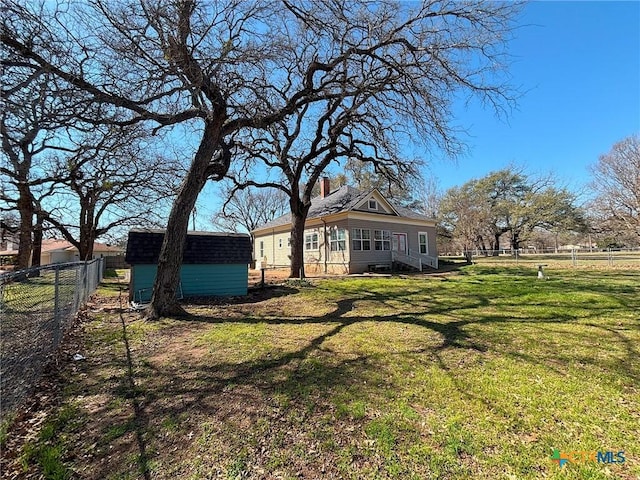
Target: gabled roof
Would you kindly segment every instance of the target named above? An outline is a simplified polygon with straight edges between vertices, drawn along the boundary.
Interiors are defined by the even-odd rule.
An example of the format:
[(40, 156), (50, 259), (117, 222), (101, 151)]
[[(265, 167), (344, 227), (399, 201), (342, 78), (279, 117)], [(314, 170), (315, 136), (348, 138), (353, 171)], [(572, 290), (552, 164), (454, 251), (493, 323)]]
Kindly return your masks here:
[[(315, 197), (311, 200), (311, 206), (307, 216), (307, 220), (323, 217), (334, 214), (350, 211), (378, 190), (361, 191), (353, 187), (345, 185), (332, 192), (324, 198), (319, 196)], [(378, 192), (399, 216), (413, 219), (428, 220), (434, 220), (404, 207), (398, 207), (386, 199), (383, 195)], [(257, 228), (256, 230), (262, 230), (287, 225), (291, 223), (291, 214), (288, 213)]]
[[(182, 264), (249, 264), (252, 260), (252, 250), (250, 237), (245, 234), (214, 232), (188, 232)], [(157, 264), (164, 236), (165, 230), (134, 229), (129, 232), (125, 261), (130, 264)]]

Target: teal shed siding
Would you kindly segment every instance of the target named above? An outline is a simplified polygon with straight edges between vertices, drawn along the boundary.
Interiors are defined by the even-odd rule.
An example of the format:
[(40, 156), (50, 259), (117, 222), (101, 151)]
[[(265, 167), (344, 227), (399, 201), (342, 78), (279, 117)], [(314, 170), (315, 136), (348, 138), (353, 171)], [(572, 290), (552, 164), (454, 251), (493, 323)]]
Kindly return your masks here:
[[(204, 296), (239, 296), (247, 294), (248, 286), (248, 264), (183, 264), (181, 267), (180, 278), (183, 297)], [(132, 292), (134, 301), (149, 301), (157, 270), (157, 265), (144, 264), (140, 265), (132, 265), (131, 272)]]

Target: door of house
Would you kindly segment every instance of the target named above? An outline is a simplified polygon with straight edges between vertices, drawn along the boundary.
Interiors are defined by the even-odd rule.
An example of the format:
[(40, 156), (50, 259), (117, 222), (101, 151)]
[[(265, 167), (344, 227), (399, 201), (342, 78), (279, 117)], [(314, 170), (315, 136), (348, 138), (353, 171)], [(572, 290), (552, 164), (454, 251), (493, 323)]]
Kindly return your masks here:
[(407, 253), (407, 233), (395, 233), (395, 231), (392, 235), (392, 250), (405, 254)]

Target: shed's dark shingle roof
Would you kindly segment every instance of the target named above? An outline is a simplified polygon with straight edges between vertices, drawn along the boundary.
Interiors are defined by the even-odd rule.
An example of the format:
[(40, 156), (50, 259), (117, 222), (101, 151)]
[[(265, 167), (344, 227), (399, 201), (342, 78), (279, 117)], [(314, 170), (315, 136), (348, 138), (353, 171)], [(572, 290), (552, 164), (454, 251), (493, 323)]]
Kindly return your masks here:
[[(208, 232), (188, 232), (182, 264), (249, 264), (252, 260), (252, 250), (250, 236), (243, 234)], [(129, 232), (125, 259), (128, 264), (153, 264), (157, 263), (164, 236), (164, 230), (152, 230), (134, 229)]]
[[(325, 197), (314, 197), (311, 201), (311, 205), (306, 219), (311, 219), (351, 210), (370, 195), (373, 191), (361, 191), (350, 186), (345, 185), (334, 191)], [(401, 217), (424, 220), (433, 220), (433, 219), (404, 207), (399, 207), (389, 202)], [(259, 227), (258, 230), (277, 227), (291, 223), (291, 214), (288, 213), (271, 221)]]

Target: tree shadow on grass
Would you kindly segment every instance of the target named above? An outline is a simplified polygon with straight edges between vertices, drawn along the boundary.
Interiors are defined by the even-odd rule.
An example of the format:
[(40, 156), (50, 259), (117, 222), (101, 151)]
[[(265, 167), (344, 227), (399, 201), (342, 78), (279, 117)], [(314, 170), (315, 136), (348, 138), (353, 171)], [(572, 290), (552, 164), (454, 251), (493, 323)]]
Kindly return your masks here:
[[(313, 352), (318, 352), (324, 342), (337, 335), (347, 327), (364, 322), (376, 322), (393, 323), (418, 326), (437, 334), (441, 340), (439, 345), (425, 349), (434, 354), (450, 349), (459, 349), (485, 353), (497, 348), (480, 335), (470, 332), (467, 327), (485, 324), (520, 324), (551, 323), (564, 324), (578, 319), (569, 315), (543, 315), (539, 318), (523, 320), (510, 318), (503, 313), (489, 315), (475, 316), (472, 310), (490, 305), (489, 299), (479, 295), (475, 299), (458, 302), (459, 308), (447, 303), (434, 301), (429, 305), (413, 304), (414, 312), (385, 315), (359, 316), (353, 315), (357, 302), (364, 300), (377, 302), (383, 305), (396, 300), (393, 295), (368, 292), (356, 298), (341, 299), (337, 302), (334, 310), (324, 315), (316, 317), (289, 318), (283, 317), (272, 318), (264, 317), (220, 318), (199, 313), (186, 315), (181, 320), (188, 322), (221, 323), (239, 323), (243, 324), (262, 323), (277, 325), (308, 324), (327, 324), (329, 330), (313, 338), (301, 349), (271, 358), (262, 358), (237, 364), (216, 364), (215, 369), (222, 388), (227, 384), (245, 383), (264, 374), (308, 359)], [(449, 321), (430, 321), (429, 316), (446, 317)], [(634, 354), (633, 345), (627, 340), (626, 345), (629, 356)], [(525, 361), (543, 363), (542, 359), (529, 356)], [(518, 352), (501, 351), (496, 353), (507, 354), (518, 358)], [(554, 364), (545, 366), (560, 373)]]
[(264, 288), (255, 288), (249, 289), (247, 295), (237, 296), (220, 296), (216, 297), (206, 296), (197, 297), (197, 296), (184, 298), (182, 302), (185, 306), (193, 305), (202, 306), (216, 306), (239, 305), (258, 303), (266, 300), (288, 296), (298, 293), (299, 289), (283, 285), (265, 285)]
[[(299, 407), (309, 395), (319, 401), (328, 390), (339, 388), (353, 389), (366, 396), (365, 382), (387, 388), (393, 388), (378, 360), (384, 353), (337, 355), (325, 348), (326, 342), (342, 333), (349, 327), (366, 322), (410, 325), (422, 328), (437, 335), (437, 344), (406, 351), (402, 354), (428, 355), (442, 371), (446, 373), (461, 396), (480, 402), (509, 418), (510, 414), (488, 399), (471, 391), (459, 378), (455, 365), (450, 364), (445, 354), (454, 350), (480, 356), (493, 353), (507, 356), (522, 362), (540, 365), (560, 376), (566, 372), (544, 355), (530, 354), (511, 348), (505, 340), (477, 330), (474, 326), (508, 324), (528, 326), (539, 324), (559, 325), (581, 320), (581, 325), (604, 330), (616, 338), (626, 354), (626, 360), (637, 358), (637, 349), (629, 338), (613, 327), (584, 322), (589, 317), (567, 314), (555, 315), (551, 312), (537, 313), (535, 318), (520, 319), (510, 317), (508, 307), (514, 306), (484, 295), (475, 295), (471, 298), (457, 299), (428, 298), (428, 302), (408, 301), (412, 311), (379, 315), (358, 315), (358, 302), (367, 301), (390, 307), (397, 305), (398, 299), (395, 294), (370, 291), (336, 301), (332, 312), (312, 317), (262, 317), (222, 318), (197, 312), (177, 319), (179, 323), (239, 324), (302, 325), (314, 324), (325, 326), (322, 333), (311, 335), (302, 346), (283, 353), (274, 352), (235, 362), (227, 360), (209, 365), (197, 362), (188, 366), (148, 362), (136, 371), (136, 378), (148, 387), (144, 392), (145, 418), (172, 418), (185, 414), (240, 422), (239, 418), (252, 418), (265, 413), (254, 413), (255, 405), (280, 394)], [(579, 359), (605, 370), (622, 368), (595, 356)], [(596, 318), (608, 309), (584, 308)], [(638, 373), (629, 369), (629, 377), (638, 381)], [(481, 311), (490, 305), (491, 313)], [(247, 303), (261, 301), (251, 298)], [(582, 284), (570, 288), (582, 289)], [(518, 335), (510, 330), (507, 335)], [(283, 290), (274, 293), (280, 297)]]

